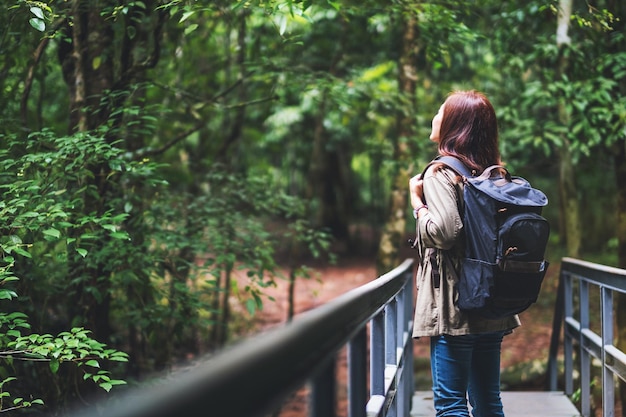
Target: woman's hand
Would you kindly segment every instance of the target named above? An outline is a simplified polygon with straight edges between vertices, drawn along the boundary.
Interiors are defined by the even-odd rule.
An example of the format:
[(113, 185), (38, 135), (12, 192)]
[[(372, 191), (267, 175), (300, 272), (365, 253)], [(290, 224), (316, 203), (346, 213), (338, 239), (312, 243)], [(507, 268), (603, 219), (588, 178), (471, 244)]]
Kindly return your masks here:
[(412, 207), (415, 209), (419, 207), (424, 205), (423, 199), (423, 180), (420, 173), (409, 180), (409, 190), (411, 202)]

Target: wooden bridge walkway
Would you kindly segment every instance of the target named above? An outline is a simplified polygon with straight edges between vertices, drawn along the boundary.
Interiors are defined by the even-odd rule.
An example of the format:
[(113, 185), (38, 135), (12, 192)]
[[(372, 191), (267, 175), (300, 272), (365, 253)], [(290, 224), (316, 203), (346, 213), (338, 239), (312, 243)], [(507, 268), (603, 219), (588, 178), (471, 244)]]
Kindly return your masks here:
[[(505, 417), (581, 417), (580, 413), (565, 394), (563, 392), (549, 391), (504, 391), (502, 395)], [(417, 391), (413, 398), (413, 406), (409, 417), (435, 417), (435, 412), (433, 407), (432, 392), (428, 391)]]

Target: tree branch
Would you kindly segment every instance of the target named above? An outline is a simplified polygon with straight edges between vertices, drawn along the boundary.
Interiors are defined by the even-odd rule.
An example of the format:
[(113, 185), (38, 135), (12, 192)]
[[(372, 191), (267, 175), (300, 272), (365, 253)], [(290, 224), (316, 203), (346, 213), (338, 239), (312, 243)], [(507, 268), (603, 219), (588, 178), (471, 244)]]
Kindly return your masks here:
[(205, 125), (204, 119), (195, 124), (192, 128), (180, 133), (171, 140), (162, 146), (158, 148), (154, 149), (141, 150), (135, 153), (133, 159), (136, 160), (149, 156), (159, 155), (163, 153), (177, 144), (183, 140), (191, 134), (196, 132), (203, 128)]
[[(201, 120), (189, 129), (179, 134), (162, 146), (158, 148), (137, 151), (132, 159), (137, 160), (145, 157), (159, 155), (170, 149), (190, 135), (202, 129), (205, 125), (205, 121)], [(244, 107), (277, 99), (277, 96), (273, 96), (236, 104), (229, 106), (222, 106), (226, 109), (236, 109)]]
[[(20, 104), (20, 109), (23, 127), (27, 126), (28, 101), (34, 78), (35, 68), (39, 63), (51, 38), (48, 35), (41, 40), (33, 55), (33, 61), (28, 69), (26, 78), (24, 81), (24, 92), (23, 92)], [(65, 19), (60, 19), (52, 26), (52, 31), (56, 32), (63, 23), (64, 23)]]

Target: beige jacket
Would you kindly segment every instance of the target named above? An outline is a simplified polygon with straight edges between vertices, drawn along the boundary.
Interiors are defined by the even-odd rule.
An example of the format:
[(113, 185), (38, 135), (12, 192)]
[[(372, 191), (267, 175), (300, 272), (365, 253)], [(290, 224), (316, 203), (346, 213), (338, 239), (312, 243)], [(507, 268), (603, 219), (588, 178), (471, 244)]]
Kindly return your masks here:
[[(413, 337), (432, 336), (444, 334), (459, 335), (498, 331), (510, 331), (521, 324), (518, 316), (495, 320), (486, 319), (474, 314), (463, 312), (456, 307), (455, 302), (457, 296), (456, 285), (458, 281), (457, 272), (463, 255), (462, 220), (459, 207), (462, 203), (463, 183), (450, 168), (435, 165), (427, 170), (424, 177), (423, 190), (428, 209), (419, 219), (416, 226), (418, 251), (420, 262), (416, 277), (417, 293)], [(433, 258), (437, 259), (440, 279), (433, 277), (432, 270), (435, 263)]]

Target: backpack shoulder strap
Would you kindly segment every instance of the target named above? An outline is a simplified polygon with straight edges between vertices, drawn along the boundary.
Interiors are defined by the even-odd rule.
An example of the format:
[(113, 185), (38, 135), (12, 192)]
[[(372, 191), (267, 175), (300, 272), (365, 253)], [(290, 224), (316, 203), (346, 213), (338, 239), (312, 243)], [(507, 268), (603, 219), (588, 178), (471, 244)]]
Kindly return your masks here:
[(465, 166), (462, 161), (452, 156), (439, 156), (430, 162), (423, 171), (422, 176), (424, 175), (426, 171), (432, 164), (437, 163), (442, 163), (454, 170), (458, 175), (468, 178), (472, 177), (471, 171)]

